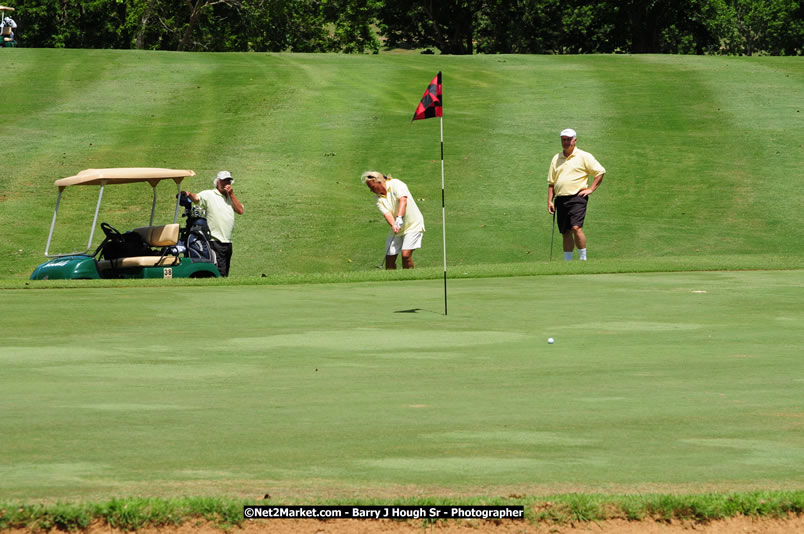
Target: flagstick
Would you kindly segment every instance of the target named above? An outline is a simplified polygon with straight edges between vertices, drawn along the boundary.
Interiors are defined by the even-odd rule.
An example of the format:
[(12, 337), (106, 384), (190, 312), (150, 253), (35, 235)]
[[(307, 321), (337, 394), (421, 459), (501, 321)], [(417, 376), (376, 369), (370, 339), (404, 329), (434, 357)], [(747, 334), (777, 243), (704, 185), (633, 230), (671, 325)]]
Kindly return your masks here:
[(441, 152), (441, 175), (442, 197), (442, 242), (443, 256), (444, 278), (444, 303), (445, 317), (447, 314), (447, 274), (446, 251), (446, 240), (445, 217), (445, 197), (444, 164), (444, 154), (443, 131), (443, 115), (440, 119)]
[(442, 227), (444, 278), (444, 315), (447, 316), (447, 280), (445, 210), (444, 161), (443, 132), (443, 118), (442, 114), (443, 100), (441, 89), (442, 87), (442, 73), (440, 70), (434, 79), (433, 78), (416, 109), (411, 120), (411, 124), (416, 120), (438, 117), (440, 118), (441, 164), (442, 208)]

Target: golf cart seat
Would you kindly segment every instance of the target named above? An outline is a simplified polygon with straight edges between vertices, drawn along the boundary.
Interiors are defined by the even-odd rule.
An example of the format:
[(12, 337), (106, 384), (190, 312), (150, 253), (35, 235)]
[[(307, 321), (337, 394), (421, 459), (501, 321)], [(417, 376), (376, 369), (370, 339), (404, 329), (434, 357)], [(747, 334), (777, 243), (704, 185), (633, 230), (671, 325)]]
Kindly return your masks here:
[[(180, 264), (180, 259), (178, 255), (164, 253), (160, 255), (124, 257), (111, 260), (103, 260), (98, 262), (98, 269), (102, 272), (111, 269), (119, 269), (145, 267), (170, 266)], [(140, 235), (147, 244), (152, 247), (171, 247), (178, 244), (180, 227), (178, 223), (159, 226), (152, 226), (137, 228), (132, 231)]]
[(133, 231), (139, 234), (149, 246), (156, 247), (176, 246), (179, 240), (180, 225), (176, 223), (164, 225), (135, 228)]

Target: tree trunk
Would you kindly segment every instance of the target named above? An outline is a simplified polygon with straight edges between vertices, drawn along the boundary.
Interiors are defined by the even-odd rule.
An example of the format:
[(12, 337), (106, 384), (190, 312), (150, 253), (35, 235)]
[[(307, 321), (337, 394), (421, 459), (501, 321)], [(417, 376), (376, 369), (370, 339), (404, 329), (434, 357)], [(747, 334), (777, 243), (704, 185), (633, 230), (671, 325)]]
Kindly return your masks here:
[(445, 25), (439, 24), (438, 15), (444, 15), (443, 11), (438, 13), (433, 4), (439, 0), (431, 0), (423, 3), (424, 11), (430, 19), (433, 32), (433, 37), (439, 50), (443, 53), (460, 55), (473, 53), (472, 9), (470, 5), (463, 9), (456, 3), (452, 10), (447, 10), (447, 14), (450, 16)]
[(473, 33), (473, 29), (471, 24), (470, 24), (467, 31), (466, 40), (466, 45), (467, 53), (471, 55), (474, 51)]
[(441, 28), (437, 20), (432, 6), (432, 2), (424, 2), (423, 9), (424, 7), (425, 12), (430, 19), (433, 32), (433, 37), (436, 42), (437, 48), (443, 53), (447, 51), (448, 45), (442, 34)]
[(189, 46), (191, 39), (193, 30), (198, 20), (200, 13), (200, 9), (202, 6), (202, 0), (197, 0), (194, 6), (191, 0), (186, 0), (186, 3), (191, 12), (188, 25), (180, 42), (177, 49), (179, 51), (185, 51)]
[(136, 49), (140, 50), (144, 48), (144, 44), (145, 32), (153, 10), (154, 4), (157, 0), (150, 0), (147, 4), (143, 13), (141, 20), (141, 24), (136, 36)]

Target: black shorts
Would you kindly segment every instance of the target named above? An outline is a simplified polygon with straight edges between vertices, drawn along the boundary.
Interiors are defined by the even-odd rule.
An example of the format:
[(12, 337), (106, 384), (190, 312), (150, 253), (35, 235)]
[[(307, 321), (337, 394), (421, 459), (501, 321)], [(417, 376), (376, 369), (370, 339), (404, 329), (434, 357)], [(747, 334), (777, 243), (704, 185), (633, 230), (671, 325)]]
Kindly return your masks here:
[(222, 277), (228, 277), (233, 248), (232, 243), (223, 243), (216, 240), (210, 240), (210, 246), (215, 251), (216, 261), (216, 265)]
[(561, 234), (568, 233), (574, 226), (583, 227), (588, 203), (588, 197), (582, 197), (578, 195), (560, 196), (555, 198), (556, 216), (559, 230)]

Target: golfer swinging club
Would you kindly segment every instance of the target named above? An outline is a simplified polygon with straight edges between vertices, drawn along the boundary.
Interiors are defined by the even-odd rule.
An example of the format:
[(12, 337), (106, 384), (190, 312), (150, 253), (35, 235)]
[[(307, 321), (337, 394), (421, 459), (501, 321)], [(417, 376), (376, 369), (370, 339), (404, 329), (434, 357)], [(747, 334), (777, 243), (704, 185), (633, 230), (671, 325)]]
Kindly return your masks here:
[(403, 269), (414, 269), (412, 255), (415, 249), (421, 248), (422, 237), (425, 230), (423, 217), (417, 205), (406, 184), (402, 181), (375, 171), (367, 171), (361, 175), (361, 180), (376, 196), (376, 205), (391, 228), (386, 241), (385, 266), (387, 270), (396, 269), (396, 263), (397, 255), (401, 252)]
[[(577, 247), (580, 261), (587, 261), (586, 237), (583, 230), (589, 195), (599, 187), (605, 175), (605, 168), (589, 153), (576, 148), (577, 137), (574, 129), (566, 129), (560, 132), (562, 152), (557, 153), (552, 159), (547, 177), (548, 187), (548, 214), (557, 214), (558, 228), (563, 237), (564, 260), (572, 261), (574, 248)], [(589, 176), (594, 176), (593, 183), (589, 187)]]

